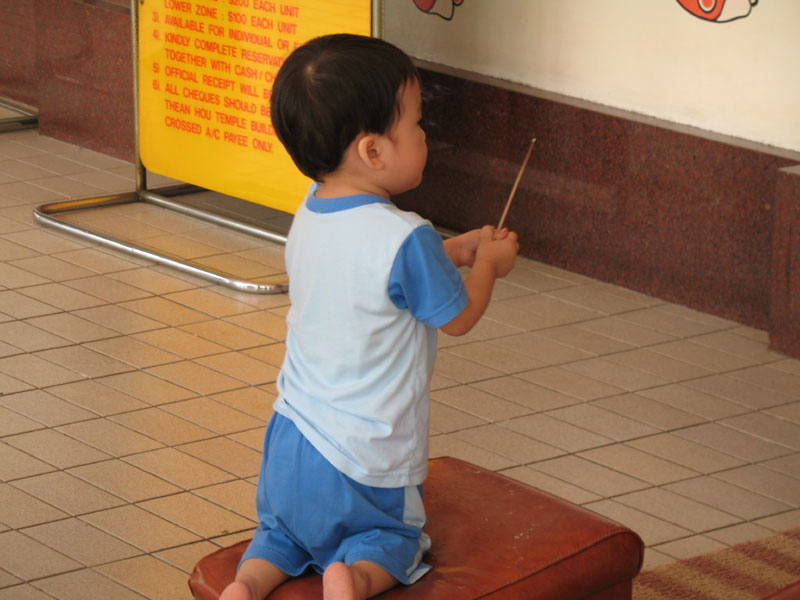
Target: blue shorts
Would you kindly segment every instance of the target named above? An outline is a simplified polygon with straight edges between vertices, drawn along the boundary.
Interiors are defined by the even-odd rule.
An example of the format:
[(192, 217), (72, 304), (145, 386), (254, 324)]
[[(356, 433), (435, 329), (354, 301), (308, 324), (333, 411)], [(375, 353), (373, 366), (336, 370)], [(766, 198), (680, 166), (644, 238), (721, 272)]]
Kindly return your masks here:
[(290, 419), (275, 412), (267, 428), (257, 494), (259, 526), (241, 560), (259, 558), (269, 561), (290, 576), (300, 575), (310, 567), (321, 573), (331, 563), (340, 561), (349, 564), (364, 560), (378, 564), (403, 584), (413, 583), (431, 568), (420, 561), (430, 546), (430, 538), (421, 531), (426, 521), (422, 500), (422, 485), (403, 488), (378, 488), (362, 485), (338, 471), (307, 441)]

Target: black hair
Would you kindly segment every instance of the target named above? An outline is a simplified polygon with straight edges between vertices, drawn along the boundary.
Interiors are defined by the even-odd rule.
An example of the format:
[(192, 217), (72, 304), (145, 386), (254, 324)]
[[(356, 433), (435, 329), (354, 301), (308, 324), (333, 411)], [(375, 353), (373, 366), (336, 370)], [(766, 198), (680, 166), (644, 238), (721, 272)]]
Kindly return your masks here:
[(404, 84), (418, 78), (417, 70), (409, 58), (402, 50), (381, 39), (348, 34), (333, 34), (315, 38), (294, 50), (283, 63), (274, 82), (271, 98), (271, 118), (276, 134), (301, 172), (318, 182), (338, 167), (347, 148), (360, 132), (385, 134), (400, 109), (399, 91)]

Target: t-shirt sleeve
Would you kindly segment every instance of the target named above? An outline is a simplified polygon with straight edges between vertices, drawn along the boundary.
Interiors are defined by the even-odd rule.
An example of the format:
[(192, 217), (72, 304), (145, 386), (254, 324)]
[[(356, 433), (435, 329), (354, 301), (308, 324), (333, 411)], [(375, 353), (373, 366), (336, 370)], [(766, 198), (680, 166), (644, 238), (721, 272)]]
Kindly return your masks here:
[(413, 230), (401, 246), (394, 261), (389, 278), (388, 291), (391, 301), (400, 309), (408, 309), (414, 317), (431, 327), (437, 328), (449, 322), (459, 314), (467, 304), (467, 293), (459, 272), (447, 255), (440, 236), (430, 225), (422, 225)]

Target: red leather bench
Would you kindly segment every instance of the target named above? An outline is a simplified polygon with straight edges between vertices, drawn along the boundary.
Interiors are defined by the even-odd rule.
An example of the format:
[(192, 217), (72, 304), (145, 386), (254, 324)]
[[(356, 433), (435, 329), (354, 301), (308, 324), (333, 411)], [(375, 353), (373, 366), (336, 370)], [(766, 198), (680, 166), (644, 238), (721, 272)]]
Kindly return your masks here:
[[(631, 598), (632, 581), (641, 568), (644, 546), (638, 535), (629, 529), (592, 512), (508, 478), (453, 458), (438, 458), (430, 461), (429, 475), (425, 483), (425, 501), (428, 523), (426, 530), (434, 544), (424, 560), (434, 569), (410, 587), (399, 586), (381, 595), (381, 599), (473, 600), (478, 598), (564, 600), (618, 600)], [(233, 580), (238, 562), (247, 545), (246, 541), (217, 551), (200, 560), (190, 578), (189, 585), (197, 600), (216, 600), (224, 587)], [(322, 598), (321, 577), (312, 573), (289, 581), (273, 591), (270, 600)]]

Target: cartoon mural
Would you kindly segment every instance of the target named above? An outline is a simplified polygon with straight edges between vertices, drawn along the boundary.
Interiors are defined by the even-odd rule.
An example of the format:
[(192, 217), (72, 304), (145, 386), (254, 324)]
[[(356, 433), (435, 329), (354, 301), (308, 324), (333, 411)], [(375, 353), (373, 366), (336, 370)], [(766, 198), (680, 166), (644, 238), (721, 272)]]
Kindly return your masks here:
[(702, 19), (719, 23), (727, 22), (746, 17), (750, 14), (752, 7), (756, 5), (759, 0), (677, 0), (682, 7), (694, 15)]
[(418, 9), (430, 14), (434, 14), (448, 20), (452, 20), (456, 6), (462, 4), (463, 0), (413, 0)]

